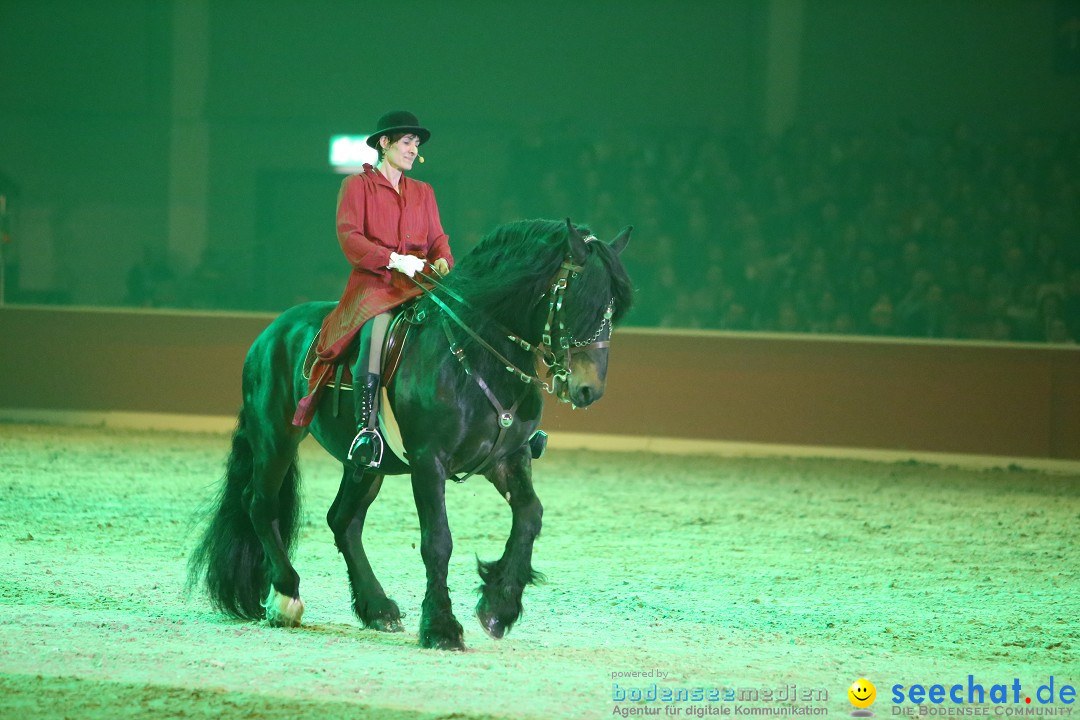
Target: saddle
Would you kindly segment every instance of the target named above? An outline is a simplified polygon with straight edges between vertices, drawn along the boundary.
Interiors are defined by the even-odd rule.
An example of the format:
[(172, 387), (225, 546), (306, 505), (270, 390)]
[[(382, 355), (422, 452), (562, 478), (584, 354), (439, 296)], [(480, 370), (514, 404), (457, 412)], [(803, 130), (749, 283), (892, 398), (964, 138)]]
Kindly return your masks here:
[[(381, 343), (383, 349), (382, 356), (381, 379), (382, 387), (387, 388), (393, 380), (400, 363), (402, 350), (410, 328), (414, 323), (406, 318), (411, 308), (406, 307), (394, 314), (383, 338), (372, 338), (372, 320), (365, 321), (357, 335), (357, 341), (353, 342), (348, 352), (337, 359), (334, 375), (325, 387), (336, 390), (335, 397), (343, 390), (353, 391), (353, 379), (352, 368), (363, 344), (372, 342)], [(318, 358), (316, 350), (321, 331), (311, 341), (304, 356), (301, 376), (306, 380), (310, 380), (314, 365)], [(335, 417), (337, 412), (335, 400)]]

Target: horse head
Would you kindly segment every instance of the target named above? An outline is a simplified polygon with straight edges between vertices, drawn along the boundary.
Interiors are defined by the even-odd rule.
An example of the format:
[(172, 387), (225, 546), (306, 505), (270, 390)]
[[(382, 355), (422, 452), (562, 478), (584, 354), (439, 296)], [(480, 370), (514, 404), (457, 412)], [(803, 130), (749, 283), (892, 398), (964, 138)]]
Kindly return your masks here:
[(605, 392), (608, 358), (613, 326), (629, 308), (631, 296), (630, 283), (619, 257), (629, 241), (633, 227), (628, 225), (609, 243), (605, 244), (592, 235), (583, 233), (567, 218), (566, 262), (563, 267), (570, 273), (565, 276), (565, 302), (552, 303), (557, 312), (563, 310), (568, 317), (558, 319), (561, 332), (555, 352), (564, 367), (557, 362), (553, 370), (556, 391), (560, 399), (571, 402), (574, 407), (587, 407), (601, 398)]
[[(476, 326), (492, 337), (501, 334), (520, 349), (519, 359), (513, 361), (488, 345), (488, 362), (577, 406), (587, 407), (604, 395), (611, 331), (632, 304), (632, 285), (620, 258), (633, 228), (625, 227), (611, 243), (600, 242), (586, 227), (577, 227), (567, 218), (565, 223), (551, 220), (530, 220), (501, 224), (491, 232), (447, 275), (446, 290), (460, 301), (453, 304), (462, 317), (461, 326)], [(523, 371), (539, 361), (547, 371)]]

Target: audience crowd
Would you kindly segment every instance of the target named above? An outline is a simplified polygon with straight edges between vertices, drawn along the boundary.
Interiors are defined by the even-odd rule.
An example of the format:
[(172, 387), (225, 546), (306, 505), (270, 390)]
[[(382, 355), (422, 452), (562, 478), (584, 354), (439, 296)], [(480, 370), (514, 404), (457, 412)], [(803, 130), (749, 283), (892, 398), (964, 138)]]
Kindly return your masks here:
[(641, 326), (1069, 343), (1080, 339), (1080, 134), (1034, 133), (980, 137), (963, 125), (948, 132), (932, 133), (897, 127), (882, 131), (839, 132), (821, 127), (794, 130), (779, 140), (670, 130), (653, 139), (622, 135), (577, 137), (567, 132), (555, 142), (525, 139), (515, 168), (547, 167), (531, 186), (515, 177), (518, 194), (509, 198), (490, 221), (535, 214), (582, 217), (607, 238), (623, 224), (634, 223), (636, 239), (625, 255), (638, 291), (636, 306), (626, 323)]

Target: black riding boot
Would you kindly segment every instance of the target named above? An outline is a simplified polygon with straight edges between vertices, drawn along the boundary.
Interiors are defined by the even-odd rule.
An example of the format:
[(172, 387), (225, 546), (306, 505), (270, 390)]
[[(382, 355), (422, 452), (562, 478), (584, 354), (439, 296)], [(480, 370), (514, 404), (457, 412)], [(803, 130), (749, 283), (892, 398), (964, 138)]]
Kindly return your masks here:
[(359, 466), (372, 467), (380, 467), (383, 456), (383, 440), (377, 428), (377, 401), (380, 384), (380, 376), (374, 373), (366, 373), (359, 378), (354, 377), (354, 391), (358, 432), (351, 444), (347, 459), (354, 460)]

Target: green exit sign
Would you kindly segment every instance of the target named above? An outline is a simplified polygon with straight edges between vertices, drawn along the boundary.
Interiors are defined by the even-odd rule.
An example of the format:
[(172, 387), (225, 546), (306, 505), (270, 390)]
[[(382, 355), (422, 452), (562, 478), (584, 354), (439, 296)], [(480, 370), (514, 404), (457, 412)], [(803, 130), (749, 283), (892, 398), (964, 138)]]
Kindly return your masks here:
[(359, 172), (365, 163), (374, 164), (378, 159), (377, 152), (366, 144), (367, 135), (335, 135), (330, 137), (329, 158), (330, 164), (336, 172), (343, 173)]

